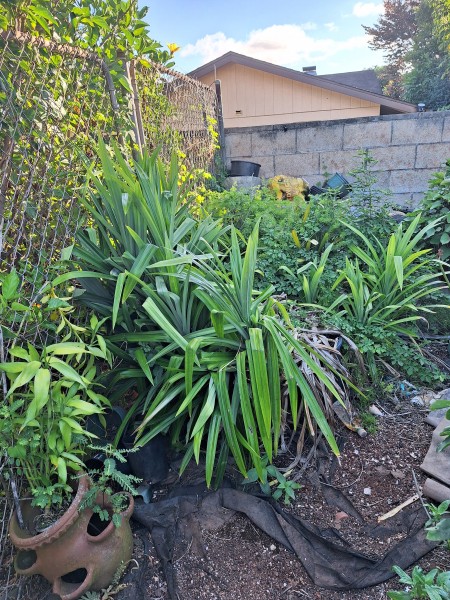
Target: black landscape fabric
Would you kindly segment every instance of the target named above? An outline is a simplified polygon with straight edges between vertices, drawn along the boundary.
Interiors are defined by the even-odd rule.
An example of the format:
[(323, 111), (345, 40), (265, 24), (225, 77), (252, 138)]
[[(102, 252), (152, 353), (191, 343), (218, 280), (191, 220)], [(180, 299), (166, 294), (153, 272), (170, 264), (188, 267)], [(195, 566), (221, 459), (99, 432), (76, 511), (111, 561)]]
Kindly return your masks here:
[(215, 492), (205, 492), (204, 488), (192, 486), (174, 490), (169, 498), (152, 504), (136, 503), (133, 518), (150, 531), (165, 574), (170, 598), (178, 598), (172, 560), (175, 541), (179, 535), (190, 543), (190, 550), (205, 555), (201, 537), (201, 529), (217, 528), (221, 522), (225, 523), (235, 511), (245, 514), (256, 526), (296, 555), (315, 584), (320, 587), (337, 590), (359, 589), (380, 584), (393, 576), (392, 566), (397, 565), (405, 569), (434, 548), (437, 544), (426, 539), (423, 524), (424, 520), (419, 511), (409, 514), (408, 535), (379, 560), (375, 560), (329, 539), (314, 525), (284, 511), (276, 502), (234, 489), (225, 487)]

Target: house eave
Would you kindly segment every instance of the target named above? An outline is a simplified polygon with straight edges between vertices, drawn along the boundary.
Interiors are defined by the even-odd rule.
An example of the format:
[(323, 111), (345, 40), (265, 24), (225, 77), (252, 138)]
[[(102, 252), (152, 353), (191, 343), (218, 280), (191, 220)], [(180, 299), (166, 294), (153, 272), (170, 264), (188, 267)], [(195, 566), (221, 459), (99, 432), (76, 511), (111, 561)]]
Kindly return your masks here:
[(406, 102), (394, 99), (384, 95), (371, 92), (327, 79), (322, 76), (309, 75), (296, 70), (280, 66), (233, 52), (228, 52), (220, 57), (188, 73), (189, 77), (200, 78), (228, 64), (234, 63), (306, 84), (311, 85), (378, 104), (386, 110), (393, 113), (410, 113), (417, 112), (416, 105)]

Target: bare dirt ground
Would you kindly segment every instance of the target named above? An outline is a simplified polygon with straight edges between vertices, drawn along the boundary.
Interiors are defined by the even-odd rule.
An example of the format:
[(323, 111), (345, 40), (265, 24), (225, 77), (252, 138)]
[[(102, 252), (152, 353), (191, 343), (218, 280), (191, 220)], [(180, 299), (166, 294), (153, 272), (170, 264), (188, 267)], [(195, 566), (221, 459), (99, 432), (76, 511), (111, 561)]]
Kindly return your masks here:
[[(320, 469), (330, 477), (331, 487), (345, 494), (361, 517), (342, 515), (346, 511), (335, 505), (318, 480), (316, 461), (306, 468), (300, 465), (291, 477), (303, 469), (299, 482), (302, 486), (288, 510), (323, 529), (332, 528), (354, 549), (372, 557), (381, 557), (407, 533), (400, 526), (396, 531), (377, 537), (367, 535), (371, 525), (377, 525), (377, 519), (415, 494), (417, 490), (413, 477), (413, 471), (420, 486), (426, 478), (419, 468), (430, 444), (432, 427), (423, 422), (427, 409), (413, 406), (406, 400), (398, 404), (384, 403), (385, 415), (379, 418), (376, 432), (364, 438), (344, 429), (339, 430), (341, 453), (340, 463), (322, 458)], [(203, 532), (204, 556), (199, 555), (184, 541), (176, 544), (173, 562), (180, 600), (285, 600), (312, 599), (375, 600), (385, 598), (388, 589), (401, 589), (396, 577), (375, 587), (351, 591), (331, 591), (315, 586), (295, 555), (257, 529), (246, 517), (237, 513), (221, 529)], [(134, 528), (135, 543), (134, 560), (124, 580), (133, 580), (132, 590), (117, 587), (98, 597), (102, 600), (132, 598), (147, 600), (164, 600), (168, 598), (163, 572), (148, 531), (135, 523)], [(11, 553), (5, 552), (0, 577), (3, 583), (0, 599), (54, 599), (47, 583), (39, 577), (19, 581), (11, 573)], [(447, 569), (450, 561), (448, 551), (439, 546), (418, 563), (426, 570), (436, 567)], [(402, 516), (398, 516), (386, 522), (395, 528)], [(285, 456), (280, 463), (288, 464), (293, 458)], [(405, 510), (421, 506), (418, 501)]]

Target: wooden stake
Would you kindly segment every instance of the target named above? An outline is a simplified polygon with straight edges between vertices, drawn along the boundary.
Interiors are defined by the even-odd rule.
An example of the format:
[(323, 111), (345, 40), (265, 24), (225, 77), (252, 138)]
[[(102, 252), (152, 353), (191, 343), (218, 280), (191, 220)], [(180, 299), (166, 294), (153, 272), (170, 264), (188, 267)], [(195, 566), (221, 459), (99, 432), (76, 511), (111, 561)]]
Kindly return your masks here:
[(398, 506), (387, 513), (377, 518), (378, 522), (381, 522), (390, 518), (394, 516), (404, 508), (409, 505), (418, 500), (420, 495), (416, 494)]

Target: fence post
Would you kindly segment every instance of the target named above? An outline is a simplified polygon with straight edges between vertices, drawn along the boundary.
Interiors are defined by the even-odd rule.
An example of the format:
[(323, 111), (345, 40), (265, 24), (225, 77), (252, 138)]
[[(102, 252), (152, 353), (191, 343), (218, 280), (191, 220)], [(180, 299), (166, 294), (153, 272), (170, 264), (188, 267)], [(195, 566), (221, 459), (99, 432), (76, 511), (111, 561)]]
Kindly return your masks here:
[(217, 102), (217, 107), (218, 127), (219, 135), (220, 155), (223, 169), (227, 169), (226, 160), (225, 135), (223, 115), (222, 101), (221, 88), (221, 83), (220, 79), (215, 81), (215, 86)]
[(135, 62), (132, 59), (126, 66), (127, 76), (132, 92), (131, 104), (132, 118), (134, 125), (136, 140), (140, 153), (141, 153), (146, 146), (145, 141), (145, 136), (138, 90), (136, 80)]

